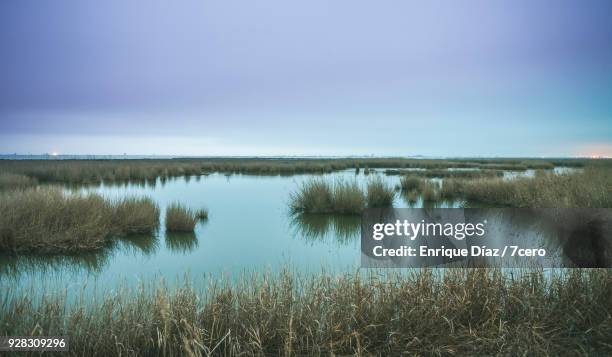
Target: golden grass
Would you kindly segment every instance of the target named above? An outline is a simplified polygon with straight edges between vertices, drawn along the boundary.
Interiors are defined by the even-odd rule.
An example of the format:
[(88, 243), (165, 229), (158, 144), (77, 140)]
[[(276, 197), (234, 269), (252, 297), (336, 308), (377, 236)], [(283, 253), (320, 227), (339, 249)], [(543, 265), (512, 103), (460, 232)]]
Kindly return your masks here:
[[(87, 296), (68, 305), (65, 297), (49, 294), (36, 299), (29, 292), (15, 293), (10, 286), (3, 292), (11, 298), (0, 303), (0, 335), (70, 335), (70, 355), (105, 356), (130, 355), (164, 356), (245, 355), (592, 355), (602, 356), (612, 354), (610, 339), (612, 335), (612, 271), (602, 269), (584, 270), (574, 269), (563, 272), (515, 271), (511, 274), (492, 269), (449, 269), (442, 274), (438, 271), (427, 270), (399, 275), (378, 273), (330, 275), (323, 272), (319, 275), (302, 277), (287, 273), (272, 275), (248, 274), (233, 285), (212, 281), (202, 290), (188, 285), (169, 291), (162, 283), (155, 288), (120, 289), (93, 303)], [(37, 355), (38, 351), (24, 354)]]
[(173, 203), (167, 207), (166, 212), (166, 230), (170, 232), (193, 232), (195, 228), (197, 221), (196, 213), (189, 208), (179, 203)]
[(46, 254), (64, 253), (98, 249), (109, 243), (116, 236), (138, 233), (152, 232), (159, 225), (159, 209), (150, 199), (136, 199), (128, 198), (114, 202), (107, 200), (96, 194), (68, 194), (58, 188), (48, 187), (46, 188), (22, 190), (2, 193), (0, 197), (0, 251), (15, 253), (32, 252)]

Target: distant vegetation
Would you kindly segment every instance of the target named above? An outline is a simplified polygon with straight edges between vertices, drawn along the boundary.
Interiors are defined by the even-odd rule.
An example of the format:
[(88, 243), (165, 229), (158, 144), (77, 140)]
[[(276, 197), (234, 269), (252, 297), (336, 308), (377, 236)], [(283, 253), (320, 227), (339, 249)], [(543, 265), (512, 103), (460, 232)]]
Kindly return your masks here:
[(600, 168), (601, 169), (590, 168), (581, 173), (557, 174), (542, 172), (532, 178), (526, 177), (519, 177), (511, 180), (491, 179), (466, 180), (460, 179), (444, 179), (439, 195), (443, 198), (461, 198), (472, 202), (514, 207), (560, 208), (565, 207), (589, 207), (608, 208), (612, 207), (612, 169)]
[[(0, 336), (36, 335), (45, 336), (70, 335), (70, 354), (77, 356), (145, 355), (150, 356), (250, 355), (274, 356), (285, 355), (468, 355), (488, 356), (581, 355), (612, 356), (612, 331), (612, 271), (604, 269), (555, 271), (527, 271), (505, 274), (500, 270), (478, 269), (450, 269), (441, 274), (430, 269), (399, 275), (379, 273), (331, 276), (323, 272), (315, 276), (299, 277), (286, 273), (271, 276), (247, 275), (232, 285), (210, 281), (202, 291), (187, 285), (170, 291), (162, 283), (155, 288), (119, 289), (94, 302), (86, 297), (68, 303), (64, 294), (17, 292), (8, 284), (3, 293), (14, 297), (0, 304)], [(23, 353), (36, 356), (41, 352)]]
[(159, 209), (153, 201), (147, 198), (138, 199), (126, 198), (115, 201), (107, 200), (96, 194), (68, 194), (57, 188), (43, 188), (12, 191), (0, 194), (0, 252), (19, 253), (25, 252), (48, 253), (64, 253), (98, 249), (109, 243), (113, 237), (136, 233), (150, 233), (159, 226)]
[(421, 170), (411, 170), (389, 169), (384, 171), (386, 175), (405, 175), (429, 178), (446, 178), (450, 177), (457, 178), (472, 178), (495, 177), (502, 177), (505, 173), (500, 170), (481, 170), (477, 169), (473, 170), (443, 170), (439, 169)]
[(312, 179), (306, 182), (295, 192), (291, 196), (290, 208), (293, 213), (328, 213), (351, 214), (361, 214), (364, 208), (383, 207), (388, 207), (392, 206), (395, 193), (392, 188), (379, 178), (374, 178), (368, 182), (365, 192), (356, 182), (334, 181), (327, 181), (323, 179)]
[(37, 179), (26, 176), (25, 175), (9, 173), (0, 173), (0, 191), (5, 190), (11, 190), (22, 189), (34, 186), (38, 183)]
[[(199, 175), (215, 172), (261, 175), (289, 175), (307, 173), (326, 173), (340, 170), (364, 167), (364, 174), (369, 174), (374, 168), (397, 169), (415, 168), (430, 169), (465, 168), (479, 168), (489, 170), (506, 170), (549, 169), (555, 166), (580, 167), (594, 163), (594, 160), (578, 159), (560, 159), (552, 160), (530, 159), (462, 159), (450, 160), (391, 158), (348, 158), (326, 159), (276, 159), (250, 158), (207, 158), (205, 159), (137, 159), (115, 160), (0, 160), (0, 174), (8, 173), (22, 175), (40, 182), (79, 183), (87, 183), (139, 181), (153, 181), (159, 178)], [(597, 160), (599, 164), (608, 164), (612, 160)]]

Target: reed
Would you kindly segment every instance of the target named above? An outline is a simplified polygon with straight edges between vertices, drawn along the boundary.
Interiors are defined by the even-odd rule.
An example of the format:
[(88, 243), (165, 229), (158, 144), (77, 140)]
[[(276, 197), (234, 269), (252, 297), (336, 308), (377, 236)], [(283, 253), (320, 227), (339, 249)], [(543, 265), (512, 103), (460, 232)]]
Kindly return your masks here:
[[(612, 271), (603, 269), (555, 271), (516, 271), (509, 275), (494, 269), (449, 269), (443, 273), (427, 270), (397, 274), (380, 272), (334, 275), (323, 272), (315, 276), (299, 276), (286, 272), (275, 274), (248, 274), (232, 284), (211, 280), (204, 287), (196, 288), (186, 283), (171, 291), (162, 282), (151, 287), (120, 288), (95, 301), (85, 296), (69, 304), (65, 296), (49, 292), (38, 298), (36, 294), (7, 286), (3, 293), (11, 298), (0, 303), (0, 334), (4, 336), (33, 335), (70, 335), (70, 356), (107, 356), (130, 355), (164, 356), (237, 355), (612, 355), (610, 340), (612, 333)], [(39, 355), (39, 352), (24, 352), (24, 355)]]
[(321, 179), (312, 179), (303, 183), (297, 191), (291, 194), (290, 201), (291, 199), (290, 208), (292, 213), (328, 213), (332, 211), (333, 193), (332, 186), (327, 182)]
[(26, 176), (41, 182), (56, 182), (76, 184), (90, 184), (136, 181), (152, 183), (159, 178), (205, 175), (214, 172), (233, 174), (270, 175), (289, 175), (309, 173), (314, 174), (325, 173), (352, 168), (363, 167), (365, 174), (369, 174), (374, 168), (395, 168), (399, 169), (418, 168), (431, 170), (436, 169), (461, 168), (505, 170), (548, 169), (556, 166), (580, 167), (593, 165), (602, 166), (612, 166), (612, 160), (564, 159), (547, 160), (535, 159), (452, 159), (370, 158), (301, 159), (229, 158), (176, 158), (172, 159), (83, 160), (79, 159), (63, 160), (0, 160), (0, 173), (9, 173)]
[(408, 176), (403, 176), (400, 180), (400, 185), (401, 189), (405, 191), (420, 190), (425, 180), (422, 179), (414, 175), (406, 175)]
[(195, 215), (196, 219), (201, 220), (207, 220), (209, 216), (209, 212), (208, 209), (204, 208), (201, 208), (195, 211)]
[(332, 211), (336, 213), (345, 214), (361, 214), (361, 213), (365, 207), (366, 201), (365, 197), (359, 185), (355, 182), (336, 181), (333, 186), (332, 197)]
[(37, 185), (37, 180), (27, 176), (19, 174), (5, 173), (0, 173), (0, 190), (9, 190), (22, 189), (30, 187)]
[(372, 208), (388, 207), (392, 207), (394, 198), (396, 193), (392, 187), (387, 184), (379, 177), (373, 179), (368, 182), (367, 187), (366, 199), (367, 207)]
[(0, 201), (0, 250), (6, 252), (20, 253), (34, 251), (40, 253), (52, 253), (96, 249), (100, 248), (108, 243), (112, 226), (113, 210), (109, 202), (97, 195), (66, 195), (59, 189), (51, 189), (15, 191), (2, 194)]
[(149, 234), (158, 228), (159, 224), (160, 211), (158, 205), (151, 199), (147, 197), (138, 198), (132, 197), (127, 197), (114, 202), (113, 228), (117, 230), (121, 234)]
[(388, 169), (384, 171), (386, 175), (407, 175), (412, 177), (435, 178), (474, 178), (497, 177), (502, 177), (505, 173), (500, 170), (443, 170), (439, 169), (417, 170)]
[(612, 207), (612, 170), (608, 168), (588, 168), (581, 172), (566, 174), (559, 174), (540, 172), (533, 178), (521, 177), (510, 180), (494, 179), (465, 180), (457, 179), (444, 179), (441, 194), (444, 198), (463, 198), (472, 202), (514, 207), (552, 208), (575, 207), (590, 207), (607, 208)]
[(147, 198), (127, 198), (117, 201), (108, 200), (96, 194), (86, 194), (68, 193), (57, 187), (47, 187), (35, 189), (17, 190), (0, 194), (0, 252), (19, 253), (56, 254), (100, 249), (111, 242), (117, 237), (138, 233), (151, 233), (159, 226), (159, 210), (154, 202)]
[(192, 232), (194, 231), (197, 220), (195, 212), (187, 207), (179, 203), (173, 203), (167, 207), (166, 212), (166, 230), (170, 232)]
[(421, 195), (424, 201), (429, 202), (433, 202), (437, 201), (440, 197), (439, 190), (439, 186), (437, 182), (428, 181), (424, 181), (421, 187)]

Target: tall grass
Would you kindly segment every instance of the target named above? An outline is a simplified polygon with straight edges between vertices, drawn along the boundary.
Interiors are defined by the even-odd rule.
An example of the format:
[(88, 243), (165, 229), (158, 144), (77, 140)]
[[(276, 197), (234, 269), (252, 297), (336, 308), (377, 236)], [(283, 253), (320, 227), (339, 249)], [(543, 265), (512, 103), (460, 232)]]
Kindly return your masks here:
[(166, 212), (166, 230), (170, 232), (192, 232), (194, 231), (197, 220), (195, 212), (187, 207), (179, 203), (174, 203), (167, 207)]
[(98, 249), (107, 243), (112, 229), (113, 212), (111, 205), (100, 196), (96, 195), (66, 195), (59, 189), (16, 191), (3, 194), (0, 203), (0, 250), (11, 252), (35, 251), (41, 253), (51, 253), (92, 249)]
[(107, 200), (96, 194), (68, 194), (57, 188), (50, 187), (42, 189), (31, 189), (1, 193), (0, 198), (0, 251), (16, 253), (28, 252), (43, 253), (63, 253), (98, 249), (109, 243), (113, 237), (136, 233), (149, 233), (156, 229), (159, 223), (159, 211), (156, 205), (149, 199), (128, 198), (117, 201)]
[(402, 176), (400, 180), (400, 186), (402, 190), (409, 191), (416, 190), (420, 190), (425, 181), (425, 180), (421, 178), (414, 175), (405, 175), (407, 176)]
[[(13, 297), (0, 304), (0, 335), (70, 335), (70, 355), (105, 356), (130, 355), (164, 356), (235, 355), (591, 355), (603, 356), (612, 354), (610, 339), (612, 332), (612, 271), (599, 269), (587, 270), (572, 269), (566, 272), (527, 271), (504, 274), (499, 270), (471, 269), (449, 269), (442, 274), (429, 270), (398, 275), (377, 273), (309, 276), (301, 277), (286, 272), (275, 275), (246, 275), (233, 285), (210, 281), (207, 287), (197, 289), (187, 284), (177, 290), (169, 290), (162, 283), (155, 288), (123, 289), (110, 293), (93, 305), (86, 297), (69, 304), (63, 296), (48, 294), (37, 300), (29, 292), (17, 293), (7, 286), (4, 293)], [(24, 353), (36, 356), (40, 352)]]
[(332, 204), (332, 211), (341, 214), (361, 214), (361, 213), (365, 207), (366, 200), (362, 191), (356, 181), (350, 182), (338, 181), (333, 185)]
[(308, 173), (325, 173), (352, 168), (363, 167), (365, 175), (375, 168), (421, 168), (425, 169), (470, 168), (517, 170), (523, 170), (528, 168), (549, 169), (555, 165), (562, 166), (612, 166), (612, 160), (562, 159), (558, 160), (524, 159), (460, 159), (452, 160), (396, 158), (350, 158), (316, 159), (212, 158), (191, 159), (185, 158), (175, 159), (140, 159), (118, 160), (0, 160), (0, 173), (10, 173), (24, 175), (42, 182), (83, 183), (107, 183), (133, 181), (153, 182), (158, 178), (176, 177), (208, 174), (213, 172), (261, 175), (288, 175)]
[(333, 189), (331, 184), (322, 179), (312, 179), (303, 183), (301, 187), (296, 192), (292, 193), (290, 199), (291, 201), (290, 206), (291, 212), (295, 214), (300, 213), (330, 213), (333, 209), (332, 205), (333, 197)]
[(500, 170), (444, 170), (438, 169), (416, 170), (389, 169), (385, 170), (385, 175), (406, 175), (412, 177), (437, 178), (445, 178), (449, 177), (458, 178), (474, 178), (497, 177), (502, 177), (505, 173)]
[(534, 178), (520, 177), (512, 180), (492, 179), (467, 180), (455, 179), (444, 179), (440, 194), (445, 198), (463, 198), (472, 202), (517, 207), (559, 208), (566, 207), (602, 207), (607, 208), (612, 207), (612, 169), (606, 168), (588, 168), (582, 172), (566, 174), (557, 174), (540, 172)]
[(341, 180), (332, 182), (321, 179), (314, 179), (307, 181), (295, 192), (291, 194), (290, 210), (293, 214), (308, 213), (320, 213), (361, 214), (364, 208), (369, 207), (388, 207), (392, 205), (395, 194), (393, 188), (388, 185), (380, 178), (376, 178), (369, 181), (365, 192), (356, 182), (346, 182)]
[(133, 197), (127, 197), (114, 202), (113, 226), (120, 232), (126, 234), (146, 234), (151, 233), (158, 228), (160, 212), (159, 207), (150, 198), (146, 197), (139, 198)]
[(370, 180), (367, 185), (367, 192), (366, 197), (367, 207), (371, 208), (386, 207), (392, 207), (394, 198), (396, 193), (391, 186), (386, 184), (379, 176), (377, 178)]
[(5, 190), (9, 190), (22, 189), (30, 187), (37, 185), (37, 180), (27, 176), (19, 174), (5, 173), (0, 173), (0, 191)]

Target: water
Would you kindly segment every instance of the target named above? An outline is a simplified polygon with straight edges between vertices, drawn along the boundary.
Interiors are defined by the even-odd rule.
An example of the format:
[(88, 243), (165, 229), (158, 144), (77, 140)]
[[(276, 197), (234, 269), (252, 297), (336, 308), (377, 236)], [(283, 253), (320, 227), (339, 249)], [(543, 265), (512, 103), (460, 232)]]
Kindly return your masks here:
[[(95, 192), (109, 198), (118, 198), (126, 196), (148, 196), (160, 205), (162, 218), (161, 227), (164, 227), (165, 207), (174, 202), (179, 202), (194, 209), (206, 207), (209, 211), (209, 219), (198, 223), (194, 234), (167, 234), (162, 228), (153, 236), (141, 236), (122, 239), (104, 251), (65, 257), (0, 257), (0, 283), (25, 288), (43, 286), (52, 290), (66, 288), (72, 291), (87, 289), (112, 290), (119, 284), (132, 285), (140, 281), (166, 280), (175, 281), (187, 274), (197, 282), (201, 277), (238, 276), (242, 273), (255, 271), (276, 272), (287, 267), (299, 273), (348, 271), (355, 272), (360, 263), (360, 217), (324, 215), (308, 215), (297, 218), (289, 215), (289, 196), (305, 181), (314, 175), (267, 176), (210, 174), (206, 176), (181, 177), (147, 184), (103, 185), (68, 189), (74, 191)], [(356, 176), (353, 169), (317, 176), (332, 180), (356, 180), (362, 186), (373, 176), (379, 176), (394, 187), (399, 184), (400, 176), (385, 176), (382, 169), (366, 177), (362, 171)], [(423, 199), (411, 202), (397, 194), (393, 207), (424, 207)], [(445, 202), (435, 207), (458, 207), (460, 202)]]
[[(360, 217), (306, 216), (297, 219), (288, 213), (290, 194), (313, 175), (281, 176), (261, 176), (212, 174), (208, 176), (181, 177), (167, 180), (164, 184), (159, 178), (154, 184), (134, 184), (72, 188), (73, 191), (96, 192), (108, 198), (118, 198), (126, 196), (148, 196), (160, 205), (162, 218), (161, 227), (164, 227), (165, 207), (176, 201), (195, 209), (206, 207), (209, 211), (209, 220), (198, 222), (194, 234), (168, 234), (162, 229), (152, 237), (132, 237), (118, 241), (115, 245), (101, 252), (84, 254), (72, 257), (1, 257), (0, 262), (0, 284), (9, 283), (24, 287), (29, 286), (65, 287), (78, 290), (87, 284), (103, 290), (116, 288), (117, 284), (163, 279), (170, 281), (182, 278), (186, 273), (195, 279), (202, 276), (237, 276), (244, 272), (260, 271), (275, 272), (289, 266), (298, 272), (337, 271), (356, 271), (360, 262), (360, 248), (359, 243)], [(356, 180), (363, 186), (369, 178), (362, 173), (356, 176), (353, 169), (319, 176), (328, 179)], [(377, 174), (395, 187), (399, 182), (399, 177)], [(398, 194), (394, 206), (408, 207)]]

